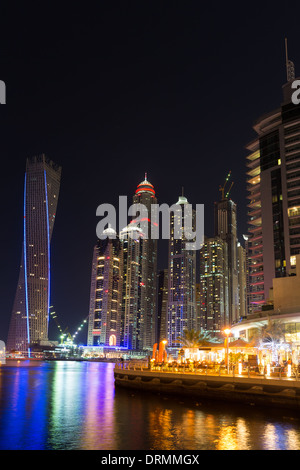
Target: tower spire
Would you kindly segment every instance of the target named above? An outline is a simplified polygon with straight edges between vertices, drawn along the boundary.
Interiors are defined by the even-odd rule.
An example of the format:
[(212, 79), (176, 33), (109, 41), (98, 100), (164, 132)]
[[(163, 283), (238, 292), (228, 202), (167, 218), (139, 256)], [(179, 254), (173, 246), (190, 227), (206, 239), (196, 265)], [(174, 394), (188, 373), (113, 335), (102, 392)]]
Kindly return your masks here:
[(285, 50), (286, 62), (286, 66), (287, 82), (293, 81), (295, 78), (295, 70), (294, 63), (288, 59), (288, 53), (287, 38), (285, 38)]

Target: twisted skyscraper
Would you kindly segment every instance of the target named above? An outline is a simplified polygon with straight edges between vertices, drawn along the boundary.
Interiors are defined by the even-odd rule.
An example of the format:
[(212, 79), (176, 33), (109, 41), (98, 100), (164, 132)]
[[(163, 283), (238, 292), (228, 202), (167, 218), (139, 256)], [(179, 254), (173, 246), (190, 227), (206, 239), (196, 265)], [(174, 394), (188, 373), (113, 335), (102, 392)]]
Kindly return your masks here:
[(48, 330), (50, 295), (50, 244), (53, 230), (60, 187), (61, 167), (47, 159), (45, 155), (27, 159), (24, 187), (23, 239), (22, 256), (18, 284), (11, 319), (7, 344), (7, 350), (15, 350), (30, 355), (30, 350), (33, 345), (48, 339)]

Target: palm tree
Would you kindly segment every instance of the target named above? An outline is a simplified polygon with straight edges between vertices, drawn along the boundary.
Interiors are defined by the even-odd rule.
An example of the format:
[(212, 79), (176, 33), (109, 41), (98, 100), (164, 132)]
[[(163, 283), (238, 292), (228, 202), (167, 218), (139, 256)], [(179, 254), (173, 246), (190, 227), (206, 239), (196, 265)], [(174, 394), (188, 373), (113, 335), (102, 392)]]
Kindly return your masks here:
[(189, 330), (188, 329), (184, 329), (182, 335), (177, 336), (177, 340), (183, 347), (190, 348), (195, 348), (200, 346), (204, 346), (208, 345), (211, 340), (212, 342), (212, 339), (208, 333), (193, 329)]
[(259, 329), (254, 336), (254, 339), (257, 345), (263, 348), (270, 349), (272, 351), (272, 355), (277, 362), (278, 359), (278, 348), (279, 344), (283, 342), (285, 338), (284, 331), (284, 324), (280, 321), (272, 321), (270, 317), (268, 317), (268, 322)]

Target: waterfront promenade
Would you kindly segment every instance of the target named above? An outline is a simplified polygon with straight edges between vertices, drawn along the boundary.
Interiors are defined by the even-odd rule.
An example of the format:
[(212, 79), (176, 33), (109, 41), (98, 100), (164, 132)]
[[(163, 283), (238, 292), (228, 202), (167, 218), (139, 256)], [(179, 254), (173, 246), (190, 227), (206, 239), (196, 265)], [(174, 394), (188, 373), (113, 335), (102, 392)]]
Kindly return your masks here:
[(195, 369), (175, 367), (148, 367), (144, 364), (132, 363), (120, 363), (115, 366), (114, 374), (116, 387), (120, 387), (158, 393), (165, 393), (185, 395), (250, 404), (278, 406), (300, 409), (300, 379), (296, 371), (295, 376), (287, 377), (282, 373), (275, 372), (269, 376), (265, 374), (259, 374), (248, 369), (239, 375), (234, 369), (228, 372), (226, 368), (218, 368)]
[(196, 368), (193, 364), (158, 364), (150, 365), (150, 367), (146, 361), (125, 361), (120, 363), (116, 363), (116, 369), (126, 370), (130, 371), (136, 370), (145, 371), (147, 370), (151, 372), (169, 374), (198, 375), (213, 376), (218, 376), (250, 378), (262, 378), (270, 381), (270, 379), (295, 381), (300, 383), (300, 374), (297, 367), (291, 367), (289, 372), (287, 368), (275, 367), (270, 367), (270, 369), (261, 366), (257, 372), (253, 367), (242, 368), (239, 372), (239, 367), (230, 367), (229, 371), (225, 365), (214, 365), (210, 364), (202, 366), (198, 365)]

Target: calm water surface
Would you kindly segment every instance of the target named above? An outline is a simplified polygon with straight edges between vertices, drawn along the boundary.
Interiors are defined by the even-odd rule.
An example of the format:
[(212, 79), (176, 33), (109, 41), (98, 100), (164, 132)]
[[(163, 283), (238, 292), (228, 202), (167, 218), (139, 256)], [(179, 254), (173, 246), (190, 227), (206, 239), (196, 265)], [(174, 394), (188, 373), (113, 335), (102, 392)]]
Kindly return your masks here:
[(124, 390), (114, 390), (113, 364), (80, 362), (46, 362), (28, 366), (24, 363), (0, 367), (0, 449), (37, 449), (70, 450), (74, 449), (97, 450), (295, 450), (300, 449), (300, 417), (292, 411), (272, 411), (256, 407), (239, 406), (219, 403), (209, 403), (185, 398), (146, 394)]

